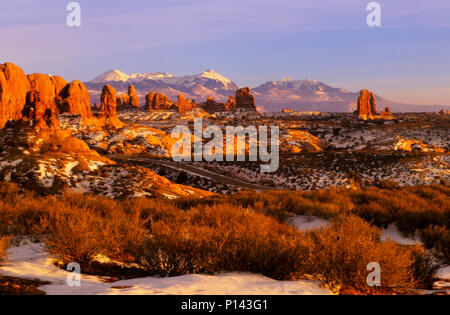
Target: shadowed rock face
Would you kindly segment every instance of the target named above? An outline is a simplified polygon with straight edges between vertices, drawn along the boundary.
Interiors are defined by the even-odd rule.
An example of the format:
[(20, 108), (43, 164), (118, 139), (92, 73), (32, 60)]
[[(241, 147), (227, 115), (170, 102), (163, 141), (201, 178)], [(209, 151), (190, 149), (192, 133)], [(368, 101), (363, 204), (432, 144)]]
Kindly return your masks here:
[(27, 76), (18, 66), (7, 62), (5, 65), (0, 65), (0, 127), (1, 129), (8, 120), (20, 120), (18, 119), (38, 121), (50, 110), (53, 115), (58, 115), (63, 113), (78, 114), (85, 118), (89, 118), (93, 117), (91, 110), (89, 93), (84, 84), (79, 81), (74, 81), (69, 84), (66, 80), (58, 76), (51, 76), (43, 74), (31, 74)]
[(59, 130), (60, 128), (60, 123), (58, 119), (55, 114), (50, 110), (52, 109), (46, 109), (46, 110), (43, 116), (37, 120), (34, 126), (34, 131), (39, 131), (43, 129)]

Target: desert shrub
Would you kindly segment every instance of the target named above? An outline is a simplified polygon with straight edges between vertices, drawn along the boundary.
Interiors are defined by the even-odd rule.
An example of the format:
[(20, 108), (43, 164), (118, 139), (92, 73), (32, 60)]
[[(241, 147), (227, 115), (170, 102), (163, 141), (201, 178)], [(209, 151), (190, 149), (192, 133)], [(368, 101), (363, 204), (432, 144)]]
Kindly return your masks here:
[(400, 187), (400, 186), (397, 181), (391, 180), (376, 180), (372, 185), (380, 189), (386, 189), (390, 190), (395, 189), (399, 189)]
[(4, 182), (0, 182), (0, 200), (5, 201), (12, 202), (17, 199), (18, 196), (20, 192), (20, 189), (18, 185), (14, 183)]
[(8, 248), (10, 243), (10, 239), (11, 238), (3, 236), (5, 237), (0, 237), (0, 263), (6, 255), (6, 251)]
[(313, 262), (310, 266), (310, 272), (316, 275), (333, 288), (338, 288), (342, 286), (354, 288), (360, 290), (369, 290), (366, 280), (368, 274), (367, 265), (371, 262), (377, 262), (381, 267), (381, 288), (410, 288), (413, 284), (413, 275), (411, 267), (413, 262), (411, 255), (404, 249), (390, 241), (381, 242), (379, 229), (369, 224), (356, 216), (344, 216), (335, 221), (329, 226), (319, 230), (314, 230), (308, 234), (312, 238), (313, 250)]
[(65, 265), (72, 262), (78, 262), (84, 271), (89, 270), (90, 265), (94, 258), (104, 250), (105, 241), (107, 236), (103, 228), (103, 221), (100, 216), (90, 213), (83, 213), (76, 211), (68, 211), (64, 212), (57, 212), (48, 218), (43, 218), (41, 222), (41, 227), (45, 232), (44, 241), (48, 252), (56, 257)]
[(172, 276), (190, 273), (207, 272), (236, 271), (261, 273), (276, 279), (291, 279), (300, 272), (305, 251), (301, 238), (301, 234), (292, 227), (280, 224), (271, 218), (239, 207), (228, 205), (220, 205), (213, 207), (201, 206), (186, 212), (181, 212), (179, 217), (173, 221), (160, 220), (151, 224), (151, 236), (147, 241), (144, 248), (144, 254), (141, 260), (143, 266), (153, 273), (165, 276)]
[(431, 249), (433, 253), (438, 259), (447, 264), (450, 264), (450, 231), (448, 228), (441, 226), (431, 225), (425, 229), (420, 232), (421, 239), (424, 244), (427, 248)]
[(106, 241), (103, 253), (110, 258), (124, 263), (133, 262), (142, 255), (143, 244), (148, 236), (147, 230), (145, 229), (146, 221), (142, 219), (140, 211), (134, 211), (132, 212), (115, 212), (110, 214), (103, 219), (104, 230), (106, 233)]
[(145, 222), (141, 218), (140, 213), (124, 213), (119, 210), (113, 211), (104, 216), (89, 210), (76, 208), (70, 208), (67, 204), (64, 209), (51, 213), (47, 218), (42, 218), (40, 226), (41, 234), (46, 246), (48, 252), (56, 257), (65, 265), (71, 262), (76, 262), (80, 264), (85, 272), (94, 272), (92, 269), (92, 263), (97, 255), (102, 254), (121, 262), (134, 262), (139, 255), (142, 249), (142, 245), (147, 235), (146, 231), (144, 227)]
[(433, 289), (433, 285), (436, 279), (437, 272), (441, 266), (439, 263), (436, 263), (434, 257), (422, 246), (417, 245), (411, 248), (410, 249), (413, 260), (412, 268), (413, 272), (413, 276), (415, 280), (417, 287), (421, 287), (427, 289)]

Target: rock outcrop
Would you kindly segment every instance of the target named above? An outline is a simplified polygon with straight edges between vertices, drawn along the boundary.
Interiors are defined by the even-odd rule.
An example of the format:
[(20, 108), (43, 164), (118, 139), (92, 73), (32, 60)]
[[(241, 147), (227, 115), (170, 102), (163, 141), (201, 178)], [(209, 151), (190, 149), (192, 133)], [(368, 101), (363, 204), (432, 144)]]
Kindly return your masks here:
[(123, 128), (123, 123), (118, 119), (117, 114), (117, 94), (116, 90), (112, 86), (107, 84), (103, 87), (101, 97), (101, 101), (99, 113), (100, 118), (104, 121), (104, 125), (109, 127), (118, 128)]
[(146, 111), (161, 110), (170, 110), (174, 109), (173, 106), (173, 102), (170, 101), (169, 98), (162, 93), (150, 92), (152, 93), (147, 94), (145, 98), (146, 99), (146, 103), (144, 108)]
[(31, 87), (27, 93), (26, 103), (24, 107), (23, 115), (26, 119), (39, 120), (43, 116), (47, 109), (49, 109), (58, 116), (61, 112), (62, 98), (60, 97), (60, 93), (68, 83), (62, 77), (55, 77), (43, 74), (31, 74), (27, 76)]
[(100, 111), (100, 115), (107, 118), (116, 116), (117, 98), (117, 93), (115, 89), (115, 88), (108, 84), (103, 87), (101, 97)]
[(120, 94), (117, 98), (117, 109), (120, 110), (124, 109), (122, 110), (128, 109), (130, 101), (130, 99), (129, 95), (125, 94)]
[(256, 106), (254, 97), (251, 93), (251, 89), (250, 87), (246, 87), (240, 89), (236, 91), (236, 109), (240, 109), (256, 111)]
[(206, 101), (206, 102), (202, 104), (202, 107), (206, 112), (211, 113), (225, 111), (225, 105), (222, 103), (218, 103), (213, 97), (209, 96)]
[(369, 119), (373, 119), (377, 114), (376, 104), (376, 100), (374, 95), (375, 94), (367, 90), (361, 90), (360, 95), (358, 98), (356, 115), (357, 114), (359, 119), (367, 120)]
[[(0, 155), (0, 181), (12, 182), (16, 183), (22, 188), (31, 190), (41, 194), (60, 194), (65, 191), (94, 194), (111, 198), (141, 197), (145, 196), (150, 197), (174, 198), (185, 197), (206, 197), (215, 195), (206, 191), (176, 184), (146, 168), (125, 164), (118, 164), (102, 156), (94, 150), (90, 149), (86, 142), (73, 136), (71, 130), (53, 129), (47, 126), (37, 130), (18, 121), (11, 121), (4, 129), (0, 130), (0, 147), (2, 151)], [(48, 121), (48, 110), (42, 117)], [(46, 121), (42, 121), (42, 125), (46, 125)]]
[(391, 112), (390, 107), (386, 107), (385, 110), (378, 113), (376, 105), (376, 99), (374, 93), (367, 90), (361, 90), (360, 94), (358, 98), (356, 114), (359, 119), (366, 120), (393, 120), (394, 118)]
[(236, 107), (236, 100), (234, 96), (232, 95), (230, 95), (226, 104), (225, 105), (225, 110), (230, 111), (234, 110)]
[(19, 120), (37, 122), (50, 110), (53, 116), (65, 113), (74, 114), (78, 114), (84, 118), (91, 118), (93, 117), (90, 105), (90, 97), (87, 88), (79, 81), (74, 81), (69, 84), (66, 80), (58, 76), (52, 76), (44, 74), (31, 74), (26, 76), (22, 69), (15, 65), (10, 63), (0, 65), (0, 128), (2, 128), (8, 120)]
[(21, 68), (11, 63), (5, 63), (4, 65), (0, 65), (0, 128), (3, 128), (7, 121), (12, 120), (17, 120), (22, 117), (22, 113), (26, 100), (27, 94), (30, 88), (30, 85), (27, 77)]
[(36, 121), (33, 127), (35, 131), (39, 131), (44, 129), (57, 130), (61, 129), (59, 121), (55, 114), (50, 110), (52, 109), (46, 109), (46, 110), (43, 116)]
[(133, 85), (129, 85), (128, 90), (128, 94), (120, 94), (117, 98), (117, 110), (119, 111), (131, 109), (138, 109), (140, 106), (140, 102), (135, 88)]
[(288, 134), (282, 137), (282, 149), (287, 151), (292, 154), (317, 152), (322, 152), (326, 148), (326, 144), (319, 138), (313, 135), (306, 131), (300, 130), (295, 130), (289, 129)]
[[(380, 112), (379, 115), (382, 119), (386, 120), (390, 120), (394, 119), (394, 117), (392, 113), (391, 114), (391, 110), (390, 107), (386, 107), (384, 111)], [(379, 117), (374, 117), (377, 118)]]
[(178, 109), (178, 112), (182, 114), (183, 114), (190, 111), (194, 108), (195, 108), (195, 104), (190, 100), (185, 98), (185, 97), (183, 94), (179, 94), (178, 97), (177, 103), (175, 104)]
[(133, 85), (129, 85), (128, 90), (128, 95), (130, 99), (129, 102), (130, 106), (135, 107), (133, 108), (138, 108), (140, 107), (140, 103), (139, 98), (136, 91), (135, 87)]
[(75, 80), (64, 87), (59, 94), (62, 99), (60, 110), (60, 113), (64, 113), (77, 114), (84, 118), (92, 118), (93, 116), (90, 104), (90, 96), (89, 92), (86, 87), (81, 81)]
[(242, 110), (249, 111), (256, 111), (256, 106), (254, 97), (251, 93), (251, 88), (247, 87), (246, 88), (242, 88), (236, 91), (236, 97), (233, 97), (233, 95), (230, 95), (226, 103), (219, 103), (214, 100), (211, 96), (203, 103), (201, 105), (204, 110), (209, 113), (228, 111)]

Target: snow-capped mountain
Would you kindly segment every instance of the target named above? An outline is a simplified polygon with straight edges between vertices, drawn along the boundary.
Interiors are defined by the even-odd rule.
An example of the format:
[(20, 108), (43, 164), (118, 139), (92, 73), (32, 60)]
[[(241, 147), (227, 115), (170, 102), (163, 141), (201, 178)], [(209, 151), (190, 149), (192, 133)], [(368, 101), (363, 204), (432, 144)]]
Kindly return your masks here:
[(173, 77), (173, 75), (166, 73), (157, 72), (153, 73), (143, 73), (145, 74), (137, 73), (129, 75), (117, 69), (113, 69), (102, 74), (96, 78), (89, 82), (93, 83), (116, 82), (120, 81), (121, 82), (138, 82), (144, 80), (155, 80), (169, 78)]
[(306, 79), (307, 80), (295, 80), (288, 78), (277, 81), (269, 81), (255, 88), (254, 87), (254, 92), (265, 96), (274, 98), (279, 97), (295, 100), (310, 101), (316, 102), (319, 101), (345, 101), (354, 100), (355, 93), (342, 89), (332, 87), (324, 83), (318, 81)]
[(262, 106), (271, 111), (278, 111), (284, 108), (291, 108), (295, 110), (309, 110), (332, 111), (352, 111), (356, 109), (356, 103), (358, 94), (341, 88), (336, 88), (321, 82), (314, 80), (295, 80), (288, 78), (277, 81), (269, 81), (253, 89), (258, 106)]
[(230, 80), (211, 69), (208, 69), (199, 74), (193, 75), (177, 76), (167, 73), (137, 73), (129, 75), (119, 70), (111, 70), (86, 83), (86, 85), (91, 91), (94, 97), (99, 95), (103, 85), (107, 83), (113, 86), (120, 92), (125, 92), (129, 84), (133, 84), (142, 98), (148, 93), (152, 91), (161, 92), (176, 100), (177, 95), (181, 93), (192, 99), (197, 99), (203, 102), (209, 95), (219, 101), (224, 101), (240, 87)]

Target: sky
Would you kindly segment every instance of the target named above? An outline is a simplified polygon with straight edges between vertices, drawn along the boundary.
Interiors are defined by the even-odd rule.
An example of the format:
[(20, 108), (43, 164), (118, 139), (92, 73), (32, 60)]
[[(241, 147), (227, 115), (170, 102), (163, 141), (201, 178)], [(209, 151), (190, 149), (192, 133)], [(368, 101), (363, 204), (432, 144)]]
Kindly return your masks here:
[(127, 73), (146, 72), (167, 72), (177, 75), (195, 74), (211, 68), (242, 86), (257, 86), (267, 81), (274, 81), (289, 77), (295, 79), (312, 79), (353, 91), (368, 88), (387, 99), (405, 103), (450, 105), (450, 0), (377, 0), (381, 7), (381, 27), (369, 27), (366, 22), (370, 0), (77, 0), (81, 7), (81, 27), (68, 27), (66, 23), (68, 0), (2, 0), (0, 15), (0, 63), (12, 62), (23, 68), (26, 73), (47, 73), (64, 76), (68, 81), (76, 79), (87, 81), (111, 69), (118, 69)]

